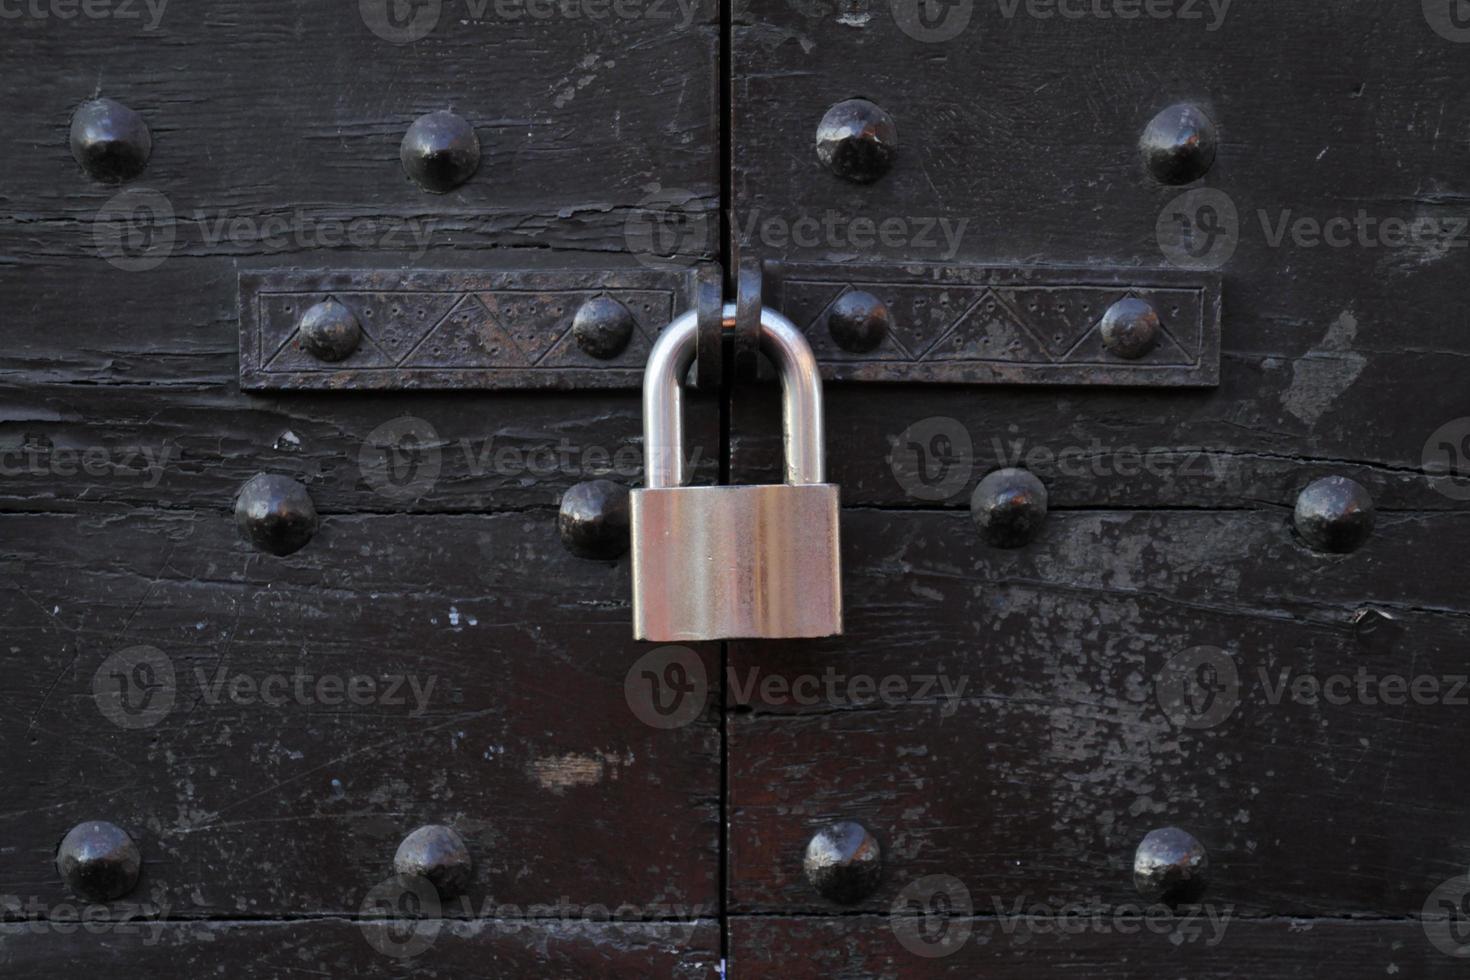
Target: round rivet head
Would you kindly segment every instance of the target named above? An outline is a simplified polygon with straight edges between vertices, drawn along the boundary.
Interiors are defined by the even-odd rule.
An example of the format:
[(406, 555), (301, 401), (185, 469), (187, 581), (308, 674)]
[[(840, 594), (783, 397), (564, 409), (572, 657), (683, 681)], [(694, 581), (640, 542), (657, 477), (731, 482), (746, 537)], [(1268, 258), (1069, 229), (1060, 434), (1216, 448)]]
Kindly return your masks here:
[(629, 548), (629, 490), (613, 481), (598, 479), (577, 484), (567, 490), (562, 498), (558, 520), (558, 529), (564, 545), (576, 556), (594, 559), (613, 559), (624, 553)]
[(820, 162), (837, 176), (856, 183), (871, 183), (882, 177), (891, 167), (898, 150), (897, 126), (889, 113), (870, 101), (863, 99), (851, 99), (832, 106), (820, 121), (816, 137), (816, 150)]
[(1023, 547), (1035, 538), (1044, 522), (1048, 508), (1048, 494), (1042, 481), (1029, 471), (1018, 469), (1002, 469), (988, 475), (980, 481), (971, 498), (971, 514), (985, 541), (993, 547), (1011, 549)]
[(101, 821), (92, 821), (78, 824), (62, 840), (56, 856), (56, 867), (69, 888), (78, 896), (88, 900), (100, 902), (110, 901), (124, 896), (133, 890), (140, 876), (141, 859), (137, 846), (126, 832), (112, 823)]
[(244, 485), (236, 501), (236, 521), (242, 536), (258, 549), (277, 556), (285, 556), (296, 552), (309, 541), (317, 529), (318, 519), (314, 505), (305, 487), (293, 479), (280, 475), (258, 474)]
[(1313, 550), (1326, 553), (1343, 554), (1355, 551), (1365, 543), (1373, 531), (1377, 514), (1369, 491), (1355, 481), (1344, 477), (1333, 476), (1317, 480), (1304, 489), (1298, 497), (1294, 514), (1294, 523), (1298, 535)]
[(88, 174), (97, 179), (115, 182), (129, 179), (143, 172), (151, 153), (151, 135), (147, 124), (139, 113), (111, 99), (100, 98), (83, 103), (73, 115), (70, 130), (70, 148), (75, 159)]
[(845, 293), (836, 300), (828, 314), (827, 321), (830, 334), (837, 345), (849, 353), (868, 353), (880, 346), (892, 328), (892, 316), (886, 304), (869, 292), (854, 290)]
[(1191, 834), (1175, 826), (1150, 831), (1136, 849), (1134, 860), (1133, 877), (1136, 890), (1148, 900), (1174, 905), (1196, 902), (1204, 892), (1208, 867), (1208, 855), (1203, 845)]
[(580, 349), (592, 357), (604, 360), (615, 358), (626, 349), (634, 333), (635, 323), (631, 312), (619, 301), (607, 296), (599, 296), (588, 300), (578, 309), (573, 321), (573, 335)]
[(422, 188), (433, 193), (446, 193), (461, 185), (475, 173), (479, 166), (481, 149), (477, 135), (468, 121), (449, 111), (439, 111), (422, 116), (411, 125), (403, 139), (401, 147), (401, 160), (404, 171)]
[(315, 357), (325, 362), (338, 362), (350, 356), (357, 348), (361, 339), (361, 328), (356, 316), (343, 304), (333, 298), (312, 305), (302, 316), (299, 325), (302, 346)]
[(411, 832), (399, 845), (394, 858), (394, 866), (396, 874), (422, 877), (431, 882), (442, 898), (451, 898), (463, 893), (471, 882), (473, 867), (471, 855), (462, 837), (452, 828), (442, 825), (425, 825)]
[(1199, 180), (1210, 170), (1215, 160), (1218, 146), (1216, 129), (1212, 121), (1195, 105), (1181, 103), (1166, 108), (1150, 122), (1140, 140), (1140, 149), (1149, 172), (1159, 182), (1168, 185), (1183, 185)]
[(1114, 303), (1105, 314), (1101, 326), (1102, 341), (1106, 349), (1116, 356), (1131, 360), (1142, 358), (1156, 346), (1161, 330), (1160, 319), (1153, 305), (1144, 300), (1130, 297)]
[(808, 843), (802, 868), (809, 884), (823, 897), (840, 904), (853, 904), (861, 901), (876, 891), (881, 881), (883, 864), (881, 846), (871, 832), (860, 823), (848, 821), (832, 824), (819, 830)]

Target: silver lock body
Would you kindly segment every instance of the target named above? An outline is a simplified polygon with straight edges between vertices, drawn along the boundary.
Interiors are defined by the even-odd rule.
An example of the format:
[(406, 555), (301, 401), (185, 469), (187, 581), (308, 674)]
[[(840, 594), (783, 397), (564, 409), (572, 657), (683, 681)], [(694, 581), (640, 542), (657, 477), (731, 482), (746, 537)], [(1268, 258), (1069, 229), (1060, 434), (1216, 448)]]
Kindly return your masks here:
[[(795, 325), (775, 311), (761, 311), (761, 347), (781, 372), (786, 481), (785, 485), (685, 487), (682, 381), (695, 357), (697, 314), (684, 314), (662, 332), (650, 355), (643, 389), (646, 488), (632, 491), (630, 503), (634, 638), (657, 642), (690, 642), (730, 639), (812, 638), (840, 634), (842, 621), (838, 486), (825, 482), (821, 382), (810, 347)], [(733, 323), (734, 304), (725, 307), (726, 325)]]

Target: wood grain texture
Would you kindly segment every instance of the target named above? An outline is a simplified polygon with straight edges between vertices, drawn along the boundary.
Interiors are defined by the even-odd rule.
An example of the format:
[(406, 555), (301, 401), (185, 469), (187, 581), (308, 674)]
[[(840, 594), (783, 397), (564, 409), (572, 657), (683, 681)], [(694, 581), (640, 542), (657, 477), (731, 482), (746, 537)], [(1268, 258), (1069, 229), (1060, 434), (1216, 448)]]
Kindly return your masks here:
[[(693, 980), (716, 977), (720, 960), (718, 926), (711, 920), (670, 923), (531, 923), (513, 920), (441, 923), (429, 937), (429, 948), (409, 958), (383, 952), (393, 945), (370, 943), (387, 924), (361, 925), (330, 919), (292, 922), (214, 922), (180, 923), (137, 923), (137, 933), (37, 930), (29, 924), (0, 925), (0, 963), (7, 977), (25, 980), (56, 977), (59, 963), (73, 975), (96, 972), (170, 980), (218, 975), (245, 980), (270, 980), (293, 975), (346, 976), (369, 978), (432, 978), (477, 976), (597, 977)], [(399, 923), (407, 938), (414, 925)]]
[[(1133, 902), (1132, 853), (1149, 829), (1184, 826), (1206, 844), (1212, 864), (1209, 898), (1255, 915), (1417, 915), (1436, 886), (1470, 866), (1463, 819), (1470, 797), (1445, 750), (1468, 733), (1470, 694), (1462, 655), (1470, 628), (1458, 564), (1470, 541), (1470, 520), (1450, 515), (1394, 516), (1357, 555), (1326, 559), (1296, 544), (1282, 516), (1244, 512), (1072, 512), (1051, 514), (1038, 542), (1018, 553), (986, 549), (965, 515), (848, 510), (842, 524), (848, 632), (841, 638), (810, 643), (732, 644), (725, 687), (729, 705), (730, 902), (735, 913), (836, 914), (801, 876), (802, 851), (814, 830), (831, 819), (861, 819), (884, 842), (888, 871), (883, 888), (857, 909), (883, 911), (906, 884), (924, 875), (951, 874), (978, 891), (1062, 903)], [(1167, 664), (1200, 645), (1219, 648), (1234, 668), (1235, 681), (1220, 676), (1218, 702), (1198, 690), (1198, 726), (1174, 721), (1162, 697)], [(1439, 690), (1426, 704), (1378, 697), (1380, 678), (1435, 678)], [(1349, 678), (1336, 703), (1297, 695), (1299, 678)], [(1398, 617), (1389, 633), (1361, 634), (1352, 621), (1367, 606)], [(1369, 698), (1357, 696), (1359, 672), (1369, 677)]]
[[(1041, 458), (1032, 464), (1063, 506), (1214, 507), (1288, 502), (1316, 467), (1337, 468), (1371, 486), (1387, 508), (1462, 508), (1468, 494), (1462, 477), (1455, 500), (1437, 493), (1421, 469), (1426, 442), (1444, 424), (1469, 416), (1462, 380), (1470, 343), (1465, 326), (1465, 262), (1470, 250), (1470, 181), (1462, 164), (1470, 142), (1470, 66), (1462, 48), (1432, 31), (1419, 6), (1349, 0), (1322, 7), (1238, 0), (1214, 29), (1207, 4), (1203, 19), (1028, 16), (1029, 4), (946, 5), (944, 11), (974, 10), (967, 28), (942, 43), (921, 43), (899, 29), (887, 3), (848, 2), (736, 3), (733, 12), (732, 237), (742, 256), (839, 263), (952, 262), (1070, 268), (1169, 268), (1155, 229), (1167, 205), (1187, 189), (1156, 184), (1142, 166), (1136, 143), (1152, 115), (1174, 102), (1191, 101), (1208, 111), (1221, 131), (1218, 162), (1198, 186), (1227, 194), (1242, 219), (1238, 248), (1224, 268), (1223, 380), (1217, 392), (1032, 391), (1010, 387), (830, 387), (831, 466), (850, 503), (931, 506), (893, 479), (888, 458), (909, 426), (933, 417), (956, 419), (973, 443), (971, 481), (944, 499), (961, 507), (975, 481), (1012, 455), (1012, 446), (1082, 458), (1078, 473)], [(893, 170), (873, 185), (848, 184), (823, 170), (814, 151), (815, 126), (829, 105), (857, 95), (872, 100), (895, 116), (901, 147)], [(1361, 212), (1374, 222), (1432, 220), (1446, 234), (1418, 246), (1392, 247), (1373, 231), (1365, 247), (1353, 231), (1345, 248), (1275, 239), (1283, 221), (1356, 219)], [(737, 410), (732, 429), (736, 473), (764, 479), (776, 454), (771, 417)], [(850, 232), (856, 222), (896, 222), (901, 234), (854, 246)], [(1163, 472), (1120, 473), (1152, 453)], [(816, 219), (824, 230), (790, 234), (803, 217)], [(963, 231), (952, 244), (937, 230), (940, 219)]]
[(1040, 975), (1076, 975), (1107, 980), (1152, 976), (1188, 977), (1192, 980), (1224, 980), (1246, 976), (1268, 976), (1285, 980), (1354, 980), (1396, 975), (1430, 979), (1461, 976), (1464, 963), (1432, 948), (1416, 923), (1350, 922), (1236, 921), (1228, 923), (1221, 942), (1211, 945), (1214, 934), (1206, 924), (1196, 940), (1183, 940), (1184, 921), (1155, 933), (1135, 920), (1136, 934), (1120, 934), (1104, 919), (1107, 931), (1095, 932), (1089, 924), (1070, 925), (1071, 934), (1057, 935), (1055, 923), (1043, 924), (1044, 932), (1030, 930), (1026, 924), (983, 919), (947, 923), (950, 929), (969, 928), (969, 938), (955, 953), (939, 959), (919, 956), (899, 943), (885, 918), (858, 916), (819, 920), (783, 918), (731, 920), (731, 973), (756, 978), (860, 980), (915, 980), (932, 977), (984, 977), (999, 980), (1022, 980)]
[[(641, 650), (632, 643), (625, 564), (572, 560), (557, 539), (554, 511), (483, 517), (329, 516), (307, 548), (288, 559), (267, 558), (240, 541), (229, 513), (100, 513), (3, 516), (5, 710), (0, 732), (4, 750), (0, 892), (54, 904), (70, 900), (52, 864), (58, 840), (78, 821), (105, 818), (130, 831), (144, 855), (143, 878), (130, 900), (168, 906), (170, 918), (353, 914), (390, 869), (400, 839), (422, 823), (450, 823), (465, 837), (476, 863), (473, 887), (445, 914), (476, 917), (501, 904), (681, 906), (690, 918), (716, 903), (720, 738), (712, 715), (676, 731), (651, 728), (636, 717), (624, 693), (625, 677)], [(138, 685), (121, 714), (152, 723), (125, 726), (95, 693), (118, 669)], [(157, 650), (173, 670), (143, 677), (109, 657), (144, 644)]]

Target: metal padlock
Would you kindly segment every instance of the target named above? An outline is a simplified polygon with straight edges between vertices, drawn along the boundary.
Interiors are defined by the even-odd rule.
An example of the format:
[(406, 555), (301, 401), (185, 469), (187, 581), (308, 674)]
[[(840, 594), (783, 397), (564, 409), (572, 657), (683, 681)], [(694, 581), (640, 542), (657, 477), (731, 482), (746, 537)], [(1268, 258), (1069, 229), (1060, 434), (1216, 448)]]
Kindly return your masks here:
[[(814, 355), (800, 329), (776, 311), (761, 310), (760, 348), (775, 363), (781, 378), (786, 483), (778, 485), (686, 487), (682, 383), (696, 353), (698, 313), (685, 313), (663, 330), (650, 353), (643, 388), (646, 487), (631, 493), (631, 536), (634, 638), (659, 642), (823, 637), (843, 631), (839, 545), (839, 487), (826, 483), (821, 380)], [(725, 329), (733, 327), (737, 305), (724, 305)]]

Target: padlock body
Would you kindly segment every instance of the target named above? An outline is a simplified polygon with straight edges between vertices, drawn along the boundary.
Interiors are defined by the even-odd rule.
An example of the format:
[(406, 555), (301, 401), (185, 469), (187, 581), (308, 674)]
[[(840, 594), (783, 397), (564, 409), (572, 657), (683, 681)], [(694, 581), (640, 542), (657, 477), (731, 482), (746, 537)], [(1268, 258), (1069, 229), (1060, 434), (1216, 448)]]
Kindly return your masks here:
[(839, 634), (843, 630), (839, 541), (839, 487), (833, 484), (688, 487), (636, 490), (630, 495), (634, 638), (658, 642), (687, 642), (733, 639), (813, 638)]

